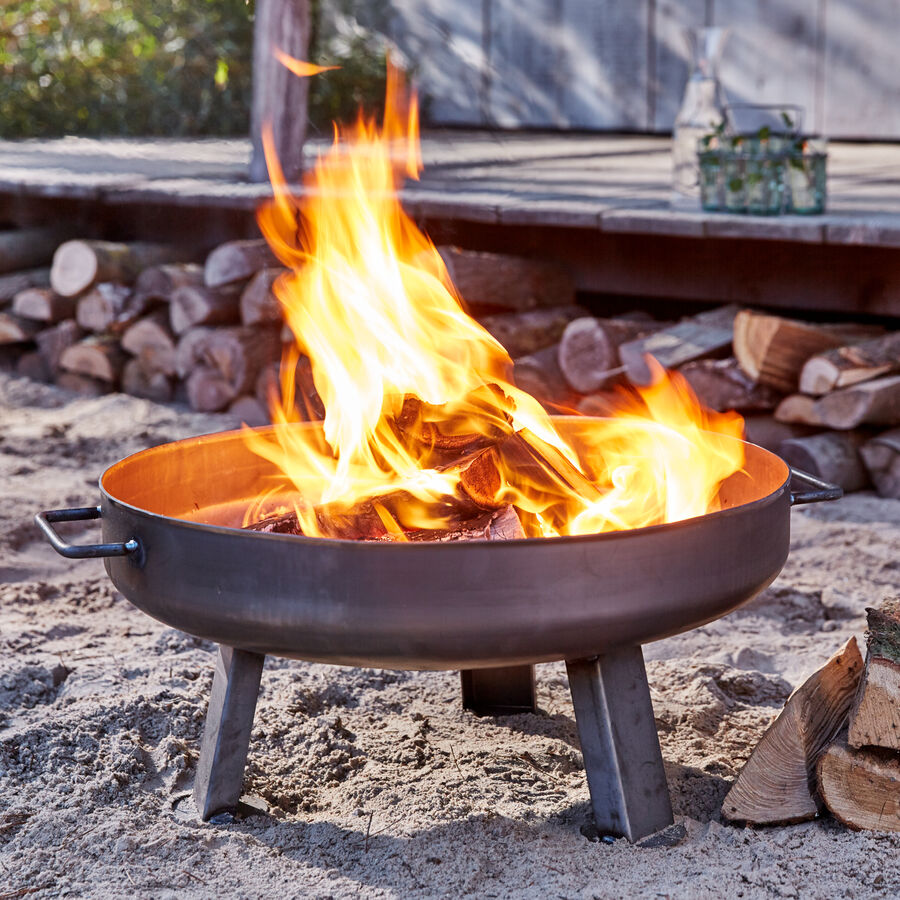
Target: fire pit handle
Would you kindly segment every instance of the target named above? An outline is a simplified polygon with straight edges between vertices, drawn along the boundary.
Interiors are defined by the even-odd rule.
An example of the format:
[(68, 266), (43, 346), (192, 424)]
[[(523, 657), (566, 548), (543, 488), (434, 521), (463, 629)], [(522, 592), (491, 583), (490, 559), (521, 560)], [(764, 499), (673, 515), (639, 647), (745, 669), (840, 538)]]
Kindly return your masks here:
[[(836, 500), (843, 496), (843, 491), (841, 487), (824, 481), (812, 475), (790, 467), (790, 501), (792, 506), (802, 504)], [(811, 488), (806, 490), (794, 490), (795, 486)]]
[(42, 531), (56, 552), (65, 557), (72, 559), (112, 557), (127, 556), (140, 550), (140, 543), (135, 538), (124, 542), (100, 544), (76, 545), (66, 543), (54, 529), (51, 523), (83, 521), (101, 518), (101, 507), (78, 508), (44, 511), (35, 515), (35, 522)]

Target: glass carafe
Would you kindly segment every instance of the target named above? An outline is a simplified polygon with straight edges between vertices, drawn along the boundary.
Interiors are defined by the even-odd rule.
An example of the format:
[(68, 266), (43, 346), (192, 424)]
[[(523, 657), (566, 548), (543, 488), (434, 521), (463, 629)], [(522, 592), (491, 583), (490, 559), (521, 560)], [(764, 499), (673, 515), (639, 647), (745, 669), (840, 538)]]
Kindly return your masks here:
[(673, 158), (673, 185), (677, 198), (699, 198), (699, 171), (697, 151), (698, 140), (712, 131), (724, 120), (724, 96), (718, 77), (719, 62), (728, 34), (728, 29), (719, 27), (704, 27), (685, 31), (691, 50), (692, 68), (686, 87), (682, 103), (674, 123), (672, 152)]

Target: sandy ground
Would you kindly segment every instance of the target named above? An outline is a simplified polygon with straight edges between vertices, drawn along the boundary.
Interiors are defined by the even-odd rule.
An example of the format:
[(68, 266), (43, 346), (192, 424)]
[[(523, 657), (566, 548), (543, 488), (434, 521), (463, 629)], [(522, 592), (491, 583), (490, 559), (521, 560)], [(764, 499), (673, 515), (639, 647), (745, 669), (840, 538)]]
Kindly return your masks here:
[(711, 625), (645, 648), (660, 737), (681, 838), (674, 846), (644, 847), (590, 841), (588, 796), (563, 666), (538, 667), (540, 714), (479, 720), (460, 707), (457, 675), (350, 669), (273, 659), (267, 660), (244, 789), (267, 800), (271, 812), (222, 825), (199, 824), (188, 803), (214, 659), (212, 646), (154, 622), (117, 595), (97, 561), (69, 562), (55, 555), (30, 522), (35, 510), (97, 503), (96, 479), (109, 463), (146, 446), (227, 426), (224, 417), (200, 416), (119, 395), (77, 400), (53, 389), (0, 375), (0, 897), (433, 897), (841, 897), (896, 896), (900, 890), (900, 835), (849, 832), (830, 820), (755, 831), (723, 824), (718, 809), (730, 782), (791, 689), (864, 625), (864, 610), (900, 587), (900, 504), (864, 494), (793, 512), (793, 550), (784, 572), (770, 589), (739, 611)]

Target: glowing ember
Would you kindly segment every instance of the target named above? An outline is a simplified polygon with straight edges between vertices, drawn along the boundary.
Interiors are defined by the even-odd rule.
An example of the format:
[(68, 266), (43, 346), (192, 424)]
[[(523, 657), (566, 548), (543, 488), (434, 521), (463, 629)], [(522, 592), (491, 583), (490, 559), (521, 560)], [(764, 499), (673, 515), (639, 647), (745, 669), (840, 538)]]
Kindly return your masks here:
[[(623, 398), (614, 419), (582, 418), (562, 436), (539, 402), (510, 383), (511, 360), (501, 345), (465, 312), (434, 245), (403, 212), (396, 195), (405, 174), (416, 178), (420, 165), (415, 98), (410, 100), (398, 71), (390, 69), (383, 129), (361, 117), (351, 129), (336, 128), (335, 142), (306, 179), (303, 200), (292, 195), (268, 141), (267, 156), (275, 197), (259, 214), (260, 227), (273, 249), (290, 271), (276, 282), (275, 290), (297, 343), (282, 363), (282, 399), (272, 397), (272, 422), (285, 425), (303, 418), (295, 408), (295, 369), (301, 353), (309, 357), (314, 383), (326, 409), (323, 428), (284, 427), (265, 434), (246, 429), (248, 445), (284, 473), (247, 513), (247, 524), (275, 511), (293, 509), (304, 535), (348, 536), (346, 522), (370, 519), (396, 540), (413, 531), (451, 529), (472, 509), (489, 510), (513, 504), (528, 536), (584, 534), (671, 522), (716, 510), (718, 485), (743, 465), (740, 417), (703, 411), (681, 378), (658, 369), (653, 387)], [(306, 64), (286, 59), (291, 70), (304, 73)]]

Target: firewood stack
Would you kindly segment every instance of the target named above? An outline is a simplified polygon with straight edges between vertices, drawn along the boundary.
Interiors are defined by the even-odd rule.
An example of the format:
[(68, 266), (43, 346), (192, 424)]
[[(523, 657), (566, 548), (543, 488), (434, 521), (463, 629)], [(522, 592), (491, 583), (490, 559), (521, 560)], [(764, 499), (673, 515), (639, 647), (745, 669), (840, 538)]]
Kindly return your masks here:
[(900, 831), (900, 597), (887, 600), (878, 609), (868, 609), (867, 655), (864, 664), (855, 637), (789, 697), (785, 707), (760, 740), (723, 802), (722, 813), (726, 819), (756, 825), (786, 824), (811, 819), (826, 809), (839, 821), (856, 830)]

